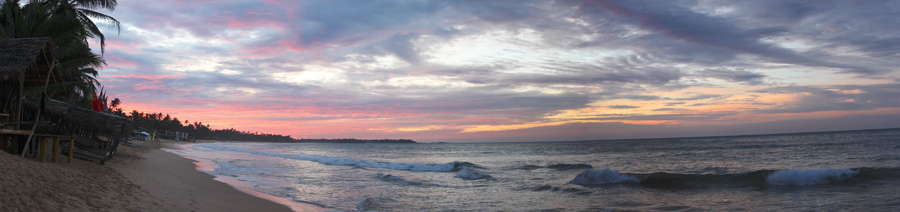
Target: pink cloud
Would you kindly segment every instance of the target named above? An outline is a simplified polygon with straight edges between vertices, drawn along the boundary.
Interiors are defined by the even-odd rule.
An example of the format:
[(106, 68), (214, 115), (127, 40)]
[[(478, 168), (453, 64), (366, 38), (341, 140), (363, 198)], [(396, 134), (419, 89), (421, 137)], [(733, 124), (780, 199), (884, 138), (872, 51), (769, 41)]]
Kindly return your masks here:
[(118, 56), (114, 54), (107, 54), (103, 56), (107, 61), (108, 67), (111, 68), (127, 68), (136, 67), (140, 65), (140, 63), (127, 59)]
[(164, 87), (155, 85), (151, 85), (135, 84), (134, 87), (135, 90), (164, 90)]
[(121, 41), (115, 40), (110, 39), (105, 41), (106, 47), (106, 49), (111, 50), (117, 50), (131, 54), (138, 54), (144, 52), (140, 49), (144, 47), (144, 43), (126, 43)]
[(122, 74), (118, 75), (114, 75), (106, 76), (104, 77), (113, 78), (135, 78), (139, 79), (150, 80), (150, 83), (160, 83), (162, 79), (163, 80), (168, 79), (174, 79), (181, 78), (184, 76), (182, 75), (146, 75), (126, 74)]

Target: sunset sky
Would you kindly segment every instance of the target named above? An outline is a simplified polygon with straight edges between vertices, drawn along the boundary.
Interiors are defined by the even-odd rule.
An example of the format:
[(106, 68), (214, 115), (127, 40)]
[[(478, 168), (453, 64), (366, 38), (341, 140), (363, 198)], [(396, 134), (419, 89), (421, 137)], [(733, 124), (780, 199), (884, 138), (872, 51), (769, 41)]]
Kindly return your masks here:
[(107, 44), (104, 56), (108, 63), (98, 77), (111, 96), (121, 98), (125, 111), (163, 112), (190, 122), (200, 121), (214, 128), (233, 128), (244, 131), (284, 134), (299, 138), (407, 138), (422, 142), (546, 141), (729, 135), (844, 130), (900, 127), (900, 1), (537, 1), (274, 1), (161, 0), (152, 2), (120, 1), (115, 11), (98, 10), (122, 22), (120, 35), (113, 29), (104, 29)]

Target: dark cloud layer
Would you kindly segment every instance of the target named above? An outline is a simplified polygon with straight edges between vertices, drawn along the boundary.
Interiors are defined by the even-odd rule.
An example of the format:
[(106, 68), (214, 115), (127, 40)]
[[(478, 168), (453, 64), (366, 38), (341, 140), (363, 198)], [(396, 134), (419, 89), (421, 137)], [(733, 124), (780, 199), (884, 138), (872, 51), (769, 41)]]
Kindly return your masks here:
[[(266, 118), (285, 121), (364, 120), (390, 120), (391, 126), (447, 125), (435, 131), (456, 132), (461, 125), (507, 125), (548, 122), (546, 117), (567, 110), (593, 108), (654, 113), (611, 117), (572, 118), (567, 121), (720, 121), (746, 114), (786, 114), (831, 111), (862, 111), (897, 107), (900, 102), (897, 69), (900, 65), (900, 3), (893, 1), (637, 1), (570, 0), (550, 1), (231, 1), (160, 1), (151, 4), (122, 3), (112, 15), (124, 23), (121, 36), (111, 37), (106, 57), (111, 66), (101, 72), (101, 80), (121, 96), (138, 97), (127, 101), (144, 104), (177, 103), (178, 107), (236, 108), (294, 112), (292, 108), (301, 108), (308, 113)], [(791, 95), (797, 98), (782, 102), (765, 101), (765, 95)], [(709, 112), (697, 108), (741, 104), (743, 109), (728, 108)], [(564, 126), (602, 126), (582, 123)], [(863, 84), (845, 79), (868, 80)]]
[(743, 70), (732, 70), (712, 69), (708, 69), (695, 72), (699, 77), (720, 79), (732, 82), (741, 82), (746, 83), (752, 85), (758, 85), (764, 82), (762, 80), (766, 75)]

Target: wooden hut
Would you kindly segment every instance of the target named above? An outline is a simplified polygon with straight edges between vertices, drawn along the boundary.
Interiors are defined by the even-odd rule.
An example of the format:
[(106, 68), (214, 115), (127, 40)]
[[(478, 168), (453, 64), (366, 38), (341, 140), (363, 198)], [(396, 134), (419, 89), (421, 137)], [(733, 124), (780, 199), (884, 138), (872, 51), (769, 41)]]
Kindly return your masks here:
[[(73, 152), (76, 157), (98, 161), (102, 163), (110, 159), (116, 153), (119, 142), (129, 137), (133, 129), (131, 120), (127, 118), (106, 113), (97, 112), (79, 107), (75, 105), (52, 99), (49, 99), (44, 106), (45, 111), (44, 115), (48, 122), (40, 125), (36, 132), (43, 134), (68, 135), (72, 135), (76, 136), (76, 142), (71, 144), (75, 146)], [(39, 102), (31, 98), (26, 98), (24, 105), (26, 109), (30, 111), (37, 110), (39, 106)]]
[(50, 84), (63, 82), (58, 67), (59, 63), (55, 58), (57, 49), (50, 38), (0, 38), (0, 97), (0, 142), (5, 150), (15, 153), (25, 151), (23, 135), (35, 138), (41, 144), (45, 144), (42, 139), (55, 138), (53, 156), (55, 162), (60, 138), (69, 138), (69, 158), (74, 154), (84, 158), (97, 160), (103, 163), (114, 155), (120, 139), (127, 137), (132, 130), (130, 119), (109, 114), (97, 112), (56, 100), (45, 99), (42, 106), (40, 97), (26, 95), (26, 89), (37, 88), (45, 89)]
[[(21, 134), (28, 123), (24, 118), (25, 116), (23, 104), (26, 89), (34, 87), (45, 87), (49, 84), (62, 82), (58, 68), (59, 63), (55, 58), (57, 49), (50, 38), (0, 38), (0, 89), (0, 120), (0, 143), (5, 150), (16, 153), (18, 149), (19, 139), (16, 135)], [(6, 143), (8, 137), (11, 142)]]

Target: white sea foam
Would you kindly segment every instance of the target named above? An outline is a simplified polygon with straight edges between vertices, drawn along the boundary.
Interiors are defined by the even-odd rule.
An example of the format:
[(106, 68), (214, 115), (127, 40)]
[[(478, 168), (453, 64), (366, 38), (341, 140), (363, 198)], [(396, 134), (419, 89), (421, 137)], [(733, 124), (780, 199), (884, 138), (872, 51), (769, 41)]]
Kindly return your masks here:
[(607, 168), (602, 170), (597, 170), (593, 169), (587, 170), (576, 176), (572, 181), (568, 182), (570, 184), (579, 184), (583, 185), (590, 184), (598, 184), (621, 183), (638, 183), (641, 181), (636, 178), (631, 176), (625, 175), (620, 175), (617, 170), (612, 170)]
[(818, 170), (813, 169), (805, 170), (792, 169), (788, 170), (781, 170), (774, 173), (767, 178), (767, 183), (774, 185), (809, 185), (824, 184), (842, 181), (850, 178), (859, 172), (848, 169), (830, 169)]
[(451, 172), (459, 169), (461, 165), (466, 165), (470, 163), (456, 161), (444, 164), (399, 163), (372, 161), (347, 157), (319, 155), (301, 154), (290, 154), (267, 152), (258, 151), (240, 148), (229, 147), (216, 144), (198, 144), (205, 148), (224, 151), (240, 152), (259, 155), (316, 162), (327, 165), (338, 165), (355, 166), (371, 168), (381, 168), (397, 170), (419, 171), (432, 172)]
[(486, 174), (479, 173), (475, 171), (468, 168), (464, 168), (459, 171), (455, 177), (464, 179), (473, 180), (488, 178), (492, 177), (491, 176)]

